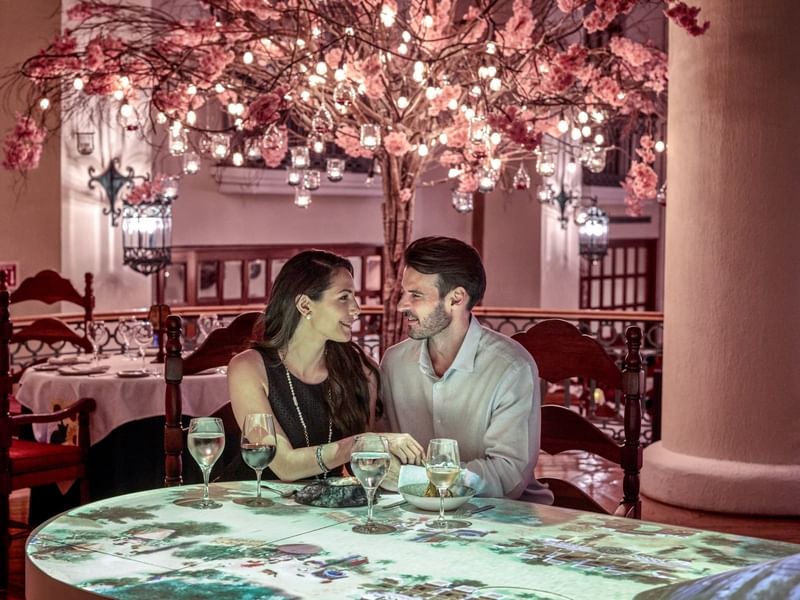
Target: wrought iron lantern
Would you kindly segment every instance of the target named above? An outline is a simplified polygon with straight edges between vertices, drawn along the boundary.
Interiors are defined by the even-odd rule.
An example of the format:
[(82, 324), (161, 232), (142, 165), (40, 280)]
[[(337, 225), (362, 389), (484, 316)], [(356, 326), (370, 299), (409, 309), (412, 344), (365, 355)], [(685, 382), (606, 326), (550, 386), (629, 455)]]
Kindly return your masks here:
[(158, 272), (171, 263), (172, 219), (172, 202), (177, 196), (170, 197), (164, 194), (158, 194), (149, 201), (136, 204), (123, 203), (122, 212), (123, 263), (136, 271), (146, 275)]
[(596, 205), (597, 199), (592, 197), (590, 206), (583, 210), (576, 213), (575, 221), (578, 226), (579, 242), (579, 254), (594, 264), (606, 256), (608, 245), (609, 216)]

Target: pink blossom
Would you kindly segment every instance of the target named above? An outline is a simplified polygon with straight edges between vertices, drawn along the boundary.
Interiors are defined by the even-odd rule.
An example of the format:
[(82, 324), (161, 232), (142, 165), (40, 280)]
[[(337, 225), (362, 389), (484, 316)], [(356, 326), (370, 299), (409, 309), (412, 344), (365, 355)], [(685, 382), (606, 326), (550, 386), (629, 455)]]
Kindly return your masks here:
[(655, 162), (654, 144), (655, 144), (651, 136), (647, 135), (643, 135), (640, 139), (640, 148), (636, 149), (636, 154), (647, 164), (651, 164)]
[(408, 141), (406, 134), (403, 132), (395, 132), (388, 133), (384, 138), (383, 144), (386, 150), (391, 155), (400, 157), (407, 153), (411, 149), (411, 145)]
[(48, 48), (40, 51), (38, 56), (32, 59), (27, 66), (26, 74), (34, 80), (38, 80), (56, 77), (80, 69), (80, 61), (77, 55), (77, 40), (68, 29), (63, 35), (57, 36)]
[(478, 180), (473, 172), (465, 172), (459, 177), (458, 192), (467, 192), (474, 193), (478, 188)]
[(710, 28), (710, 21), (705, 21), (701, 26), (697, 20), (701, 9), (697, 7), (690, 7), (684, 2), (675, 2), (675, 0), (667, 0), (674, 5), (664, 11), (664, 14), (679, 26), (687, 31), (694, 36), (698, 36), (703, 34)]
[(342, 48), (333, 48), (324, 53), (324, 58), (325, 62), (329, 68), (334, 69), (339, 68), (343, 54)]
[(227, 66), (235, 60), (235, 55), (232, 51), (220, 46), (214, 46), (212, 45), (205, 48), (202, 52), (198, 61), (198, 69), (207, 82), (215, 82), (222, 74)]
[(595, 8), (584, 20), (584, 27), (588, 33), (605, 30), (616, 17), (620, 14), (626, 14), (630, 12), (636, 4), (636, 0), (595, 0)]
[(645, 46), (625, 37), (615, 36), (609, 41), (609, 48), (612, 53), (626, 61), (630, 65), (636, 67), (640, 67), (651, 61), (653, 57), (650, 50)]
[(587, 0), (557, 0), (557, 4), (560, 11), (568, 14), (585, 4)]
[(287, 107), (287, 103), (283, 98), (284, 92), (278, 91), (268, 93), (260, 96), (250, 103), (247, 109), (247, 114), (245, 122), (246, 126), (250, 128), (255, 128), (264, 127), (277, 121), (280, 117), (280, 111)]
[(463, 159), (461, 155), (455, 152), (449, 150), (445, 150), (439, 157), (439, 162), (442, 166), (447, 167), (452, 167), (457, 165), (463, 162)]
[(531, 0), (514, 0), (512, 8), (512, 15), (506, 23), (502, 31), (503, 40), (507, 49), (520, 50), (526, 50), (532, 47), (533, 43), (532, 36), (536, 23), (531, 10)]
[(657, 186), (658, 176), (652, 168), (639, 160), (632, 163), (625, 180), (621, 185), (626, 193), (625, 201), (628, 207), (628, 213), (637, 215), (641, 213), (641, 201), (655, 198), (657, 191)]
[(47, 131), (38, 125), (30, 116), (17, 114), (17, 121), (14, 127), (6, 136), (3, 147), (4, 158), (2, 164), (5, 169), (25, 172), (37, 168), (39, 164)]
[(448, 140), (447, 145), (452, 148), (462, 148), (466, 145), (469, 135), (469, 123), (465, 116), (460, 112), (459, 112), (453, 116), (453, 124), (444, 132), (447, 134)]
[(471, 44), (483, 39), (487, 26), (486, 19), (477, 20), (482, 14), (481, 9), (476, 6), (469, 6), (463, 18), (463, 21), (470, 24), (468, 32), (464, 36), (462, 42), (464, 44)]
[(462, 91), (461, 86), (449, 85), (444, 85), (441, 89), (439, 94), (429, 103), (428, 112), (429, 116), (435, 116), (447, 109), (450, 101), (454, 99), (459, 101)]
[(413, 196), (413, 191), (409, 188), (403, 188), (399, 194), (399, 199), (401, 204), (405, 204), (409, 202)]
[(623, 100), (619, 97), (621, 90), (619, 84), (614, 80), (609, 77), (602, 77), (591, 84), (591, 89), (593, 94), (601, 101), (612, 106), (621, 106)]
[(137, 205), (154, 201), (163, 190), (165, 177), (162, 173), (154, 177), (152, 181), (146, 180), (135, 186), (133, 188), (125, 198), (125, 203), (133, 205)]
[(280, 18), (281, 13), (271, 8), (266, 0), (236, 0), (239, 10), (252, 12), (259, 20), (276, 20)]

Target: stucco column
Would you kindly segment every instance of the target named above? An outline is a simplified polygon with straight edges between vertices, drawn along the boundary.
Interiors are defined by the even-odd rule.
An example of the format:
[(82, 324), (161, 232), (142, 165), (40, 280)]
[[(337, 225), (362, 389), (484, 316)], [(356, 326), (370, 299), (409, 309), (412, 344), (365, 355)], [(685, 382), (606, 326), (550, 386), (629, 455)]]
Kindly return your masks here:
[(726, 512), (800, 515), (800, 240), (800, 170), (797, 151), (800, 138), (800, 2), (780, 0), (692, 0), (712, 23), (707, 35), (693, 39), (671, 25), (668, 142), (668, 195), (666, 212), (664, 381), (662, 441), (646, 449), (642, 477), (643, 493), (658, 500), (685, 507)]

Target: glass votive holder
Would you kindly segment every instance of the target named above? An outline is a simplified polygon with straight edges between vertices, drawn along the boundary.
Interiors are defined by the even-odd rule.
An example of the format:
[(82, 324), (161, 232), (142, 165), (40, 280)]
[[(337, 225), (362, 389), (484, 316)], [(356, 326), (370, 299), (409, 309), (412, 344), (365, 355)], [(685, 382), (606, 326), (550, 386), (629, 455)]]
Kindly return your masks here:
[(306, 170), (303, 176), (303, 186), (306, 190), (313, 191), (319, 189), (321, 179), (320, 172), (315, 169), (310, 170)]
[(200, 169), (200, 158), (198, 154), (192, 151), (184, 153), (183, 160), (183, 173), (190, 175), (198, 173)]
[(309, 154), (309, 149), (305, 146), (294, 146), (290, 148), (291, 166), (297, 169), (304, 169), (308, 167), (310, 163)]
[(309, 207), (312, 202), (312, 197), (310, 192), (302, 188), (296, 188), (294, 203), (297, 207), (305, 209)]
[(287, 171), (287, 184), (291, 186), (299, 186), (303, 179), (303, 172), (299, 169), (291, 167)]
[(84, 155), (90, 155), (94, 150), (94, 132), (76, 132), (76, 148), (79, 154)]
[(345, 169), (345, 160), (337, 158), (329, 158), (326, 162), (326, 175), (329, 181), (335, 182), (342, 181)]
[(372, 151), (378, 148), (381, 142), (381, 136), (380, 127), (376, 124), (362, 124), (360, 128), (360, 142), (363, 148)]

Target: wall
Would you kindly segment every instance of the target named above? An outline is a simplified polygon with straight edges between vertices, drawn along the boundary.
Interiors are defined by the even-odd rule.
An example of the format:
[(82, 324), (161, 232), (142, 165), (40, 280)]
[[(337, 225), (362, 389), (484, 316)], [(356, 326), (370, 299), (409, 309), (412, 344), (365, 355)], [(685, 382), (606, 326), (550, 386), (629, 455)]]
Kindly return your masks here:
[[(19, 263), (18, 277), (26, 278), (45, 268), (60, 269), (61, 256), (59, 175), (60, 161), (57, 135), (45, 148), (39, 169), (22, 181), (19, 176), (0, 167), (0, 210), (3, 216), (0, 220), (0, 261), (15, 261)], [(40, 47), (49, 43), (60, 28), (59, 0), (4, 0), (0, 5), (0, 37), (3, 41), (3, 49), (0, 53), (0, 71), (5, 72), (17, 63), (37, 52)], [(24, 88), (5, 97), (0, 114), (0, 134), (3, 138), (14, 125), (14, 112), (25, 110), (25, 105), (21, 100), (28, 89)], [(48, 312), (54, 309), (39, 303), (26, 303), (13, 309), (13, 315)]]

